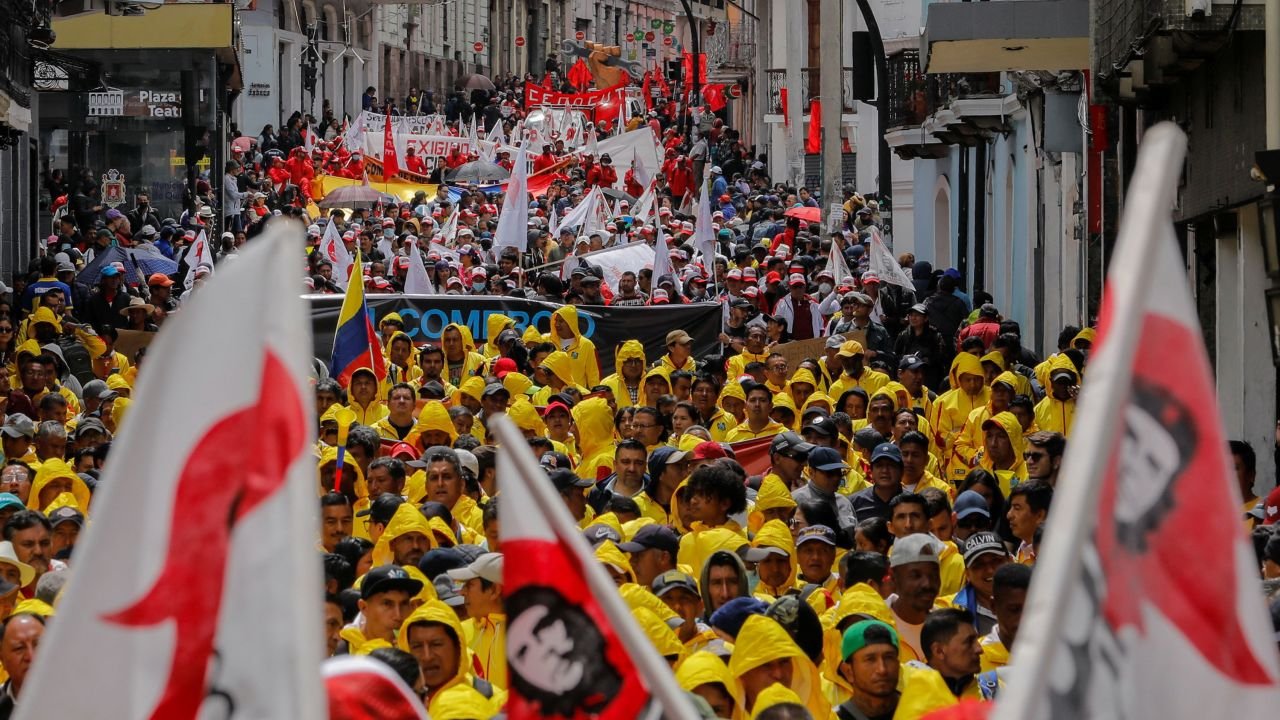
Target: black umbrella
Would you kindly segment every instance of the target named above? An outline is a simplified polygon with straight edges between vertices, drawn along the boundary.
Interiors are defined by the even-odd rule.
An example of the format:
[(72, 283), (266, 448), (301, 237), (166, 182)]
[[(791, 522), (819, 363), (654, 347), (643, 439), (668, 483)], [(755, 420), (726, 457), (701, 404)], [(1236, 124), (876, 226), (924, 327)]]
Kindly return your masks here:
[(377, 204), (393, 204), (399, 202), (395, 196), (377, 190), (366, 184), (338, 187), (328, 193), (317, 205), (320, 209), (345, 208), (367, 208)]
[(635, 202), (636, 198), (622, 191), (609, 187), (601, 187), (601, 192), (606, 197), (615, 200), (624, 200), (631, 204)]
[(496, 87), (492, 80), (486, 76), (479, 74), (471, 74), (463, 83), (464, 90), (477, 90), (495, 91)]
[(510, 171), (494, 163), (478, 160), (465, 163), (448, 174), (447, 180), (451, 182), (479, 184), (497, 183), (510, 177)]

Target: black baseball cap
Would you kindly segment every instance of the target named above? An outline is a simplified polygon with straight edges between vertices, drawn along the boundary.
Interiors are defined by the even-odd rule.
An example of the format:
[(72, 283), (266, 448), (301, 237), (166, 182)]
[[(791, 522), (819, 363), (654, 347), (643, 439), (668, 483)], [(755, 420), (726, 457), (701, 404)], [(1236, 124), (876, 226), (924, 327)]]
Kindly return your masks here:
[(668, 551), (674, 558), (679, 552), (680, 539), (670, 527), (664, 525), (650, 524), (642, 527), (636, 532), (631, 541), (618, 544), (619, 549), (627, 553), (635, 553), (650, 549), (658, 549)]
[(805, 542), (814, 541), (822, 542), (833, 547), (836, 547), (836, 534), (834, 530), (827, 525), (812, 525), (802, 529), (798, 533), (796, 539), (797, 548)]
[(975, 532), (967, 538), (964, 546), (963, 559), (967, 565), (978, 557), (985, 554), (996, 554), (1004, 557), (1008, 557), (1008, 552), (1002, 541), (995, 533), (987, 531)]
[(813, 450), (816, 446), (803, 440), (801, 436), (792, 431), (784, 431), (774, 436), (770, 446), (770, 453), (783, 453), (801, 455), (806, 455)]
[(409, 575), (403, 568), (397, 565), (391, 564), (374, 568), (365, 575), (361, 585), (361, 597), (366, 601), (378, 593), (400, 590), (404, 591), (411, 596), (415, 596), (423, 589), (423, 583)]
[(660, 598), (665, 594), (676, 589), (683, 589), (699, 597), (697, 585), (693, 577), (688, 574), (678, 570), (670, 570), (661, 574), (654, 579), (651, 586), (653, 594)]
[[(83, 527), (85, 518), (80, 511), (73, 507), (67, 506), (63, 506), (49, 513), (48, 517), (51, 525), (55, 527), (65, 522), (73, 522), (78, 526)], [(0, 592), (0, 597), (4, 594)]]
[(899, 370), (904, 369), (915, 370), (923, 368), (927, 363), (921, 356), (914, 354), (909, 354), (902, 357), (899, 362)]
[(572, 464), (568, 456), (563, 453), (555, 451), (549, 451), (542, 454), (539, 461), (541, 466), (549, 472), (554, 470), (567, 469), (571, 469)]
[(364, 517), (368, 516), (373, 523), (388, 524), (401, 504), (406, 502), (404, 498), (392, 493), (382, 493), (372, 500), (369, 507), (357, 512), (355, 516)]
[(577, 488), (582, 489), (591, 487), (595, 484), (592, 481), (578, 477), (573, 471), (565, 468), (550, 470), (549, 477), (557, 492), (562, 492), (571, 488)]
[(829, 416), (824, 415), (813, 419), (805, 425), (804, 429), (805, 433), (811, 430), (825, 437), (832, 438), (836, 437), (840, 431), (834, 419)]
[(621, 542), (622, 538), (618, 531), (609, 525), (603, 524), (592, 524), (583, 531), (584, 536), (595, 548), (608, 539), (616, 544)]

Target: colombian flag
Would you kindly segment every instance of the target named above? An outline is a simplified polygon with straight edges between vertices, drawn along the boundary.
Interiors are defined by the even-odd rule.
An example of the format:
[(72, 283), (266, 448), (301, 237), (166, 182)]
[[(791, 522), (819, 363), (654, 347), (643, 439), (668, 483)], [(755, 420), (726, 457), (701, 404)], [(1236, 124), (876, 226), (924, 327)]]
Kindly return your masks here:
[(358, 251), (351, 270), (350, 278), (339, 316), (333, 343), (330, 373), (345, 389), (349, 384), (352, 375), (357, 369), (366, 368), (371, 369), (381, 383), (387, 375), (385, 360), (381, 351), (381, 345), (367, 311), (364, 292), (362, 260)]

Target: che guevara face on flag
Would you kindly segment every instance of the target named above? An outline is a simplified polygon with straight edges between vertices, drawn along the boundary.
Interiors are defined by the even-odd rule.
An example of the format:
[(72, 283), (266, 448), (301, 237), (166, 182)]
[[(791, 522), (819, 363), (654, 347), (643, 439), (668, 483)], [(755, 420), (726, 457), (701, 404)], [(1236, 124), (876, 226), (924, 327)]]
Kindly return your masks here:
[(642, 716), (650, 696), (628, 654), (587, 587), (580, 568), (571, 567), (573, 554), (566, 548), (550, 541), (523, 540), (504, 542), (503, 549), (506, 556), (523, 558), (522, 562), (506, 566), (507, 654), (510, 685), (509, 714), (513, 717), (577, 718), (612, 718), (629, 720)]

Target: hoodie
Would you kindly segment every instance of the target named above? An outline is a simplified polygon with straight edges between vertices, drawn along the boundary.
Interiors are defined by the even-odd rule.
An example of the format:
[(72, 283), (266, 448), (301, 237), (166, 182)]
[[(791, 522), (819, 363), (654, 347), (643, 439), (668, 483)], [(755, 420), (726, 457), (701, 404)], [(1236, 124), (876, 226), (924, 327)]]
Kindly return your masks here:
[(1042, 385), (1050, 392), (1035, 407), (1036, 426), (1043, 431), (1054, 431), (1069, 437), (1077, 402), (1074, 398), (1063, 401), (1052, 397), (1051, 378), (1055, 372), (1066, 371), (1075, 375), (1078, 384), (1079, 375), (1074, 365), (1066, 355), (1057, 355), (1048, 361), (1048, 370), (1045, 374), (1045, 379), (1049, 383)]
[(429, 521), (416, 506), (410, 503), (404, 503), (399, 506), (372, 550), (372, 565), (376, 567), (392, 563), (395, 557), (390, 546), (392, 541), (403, 535), (415, 532), (419, 533), (427, 539), (431, 548), (436, 548), (437, 542)]
[(628, 407), (638, 406), (642, 404), (643, 374), (636, 384), (634, 397), (627, 386), (622, 374), (622, 367), (624, 362), (629, 359), (639, 359), (642, 365), (647, 364), (643, 345), (637, 340), (631, 339), (623, 342), (615, 351), (615, 372), (602, 380), (601, 384), (609, 387), (613, 394), (616, 406), (620, 409)]
[(594, 481), (601, 480), (613, 472), (614, 437), (613, 413), (605, 398), (589, 398), (575, 406), (571, 412), (577, 428), (578, 446), (582, 459), (576, 470), (579, 477)]
[[(554, 311), (548, 341), (553, 343), (558, 348), (568, 353), (571, 359), (575, 383), (590, 388), (600, 384), (600, 367), (595, 345), (591, 340), (582, 336), (580, 330), (577, 309), (572, 305), (565, 305)], [(561, 339), (556, 332), (556, 318), (564, 319), (574, 336), (566, 341)]]
[(794, 508), (798, 505), (783, 481), (776, 475), (769, 473), (764, 476), (758, 489), (754, 506), (748, 517), (748, 528), (753, 533), (758, 532), (765, 522), (763, 512), (767, 510), (785, 508)]
[(736, 552), (740, 548), (749, 544), (745, 534), (733, 527), (726, 526), (708, 529), (700, 529), (684, 534), (680, 540), (677, 561), (679, 565), (698, 570), (703, 568), (707, 559), (713, 554), (720, 551)]
[[(743, 624), (728, 663), (729, 670), (739, 687), (738, 691), (746, 703), (745, 689), (740, 679), (749, 671), (776, 660), (790, 658), (793, 665), (792, 681), (789, 688), (802, 699), (802, 704), (817, 718), (827, 718), (830, 714), (830, 705), (823, 696), (821, 678), (818, 670), (782, 626), (772, 619), (762, 615), (751, 615)], [(740, 707), (739, 717), (745, 717), (753, 708)]]
[[(973, 459), (984, 449), (984, 439), (983, 424), (994, 414), (991, 400), (986, 404), (971, 411), (964, 424), (956, 435), (953, 447), (953, 455), (950, 461), (954, 470), (957, 463), (962, 463), (964, 467), (963, 473), (955, 472), (962, 478), (973, 465)], [(1002, 372), (993, 380), (992, 385), (1001, 384), (1017, 392), (1017, 380), (1015, 374), (1007, 370)]]
[(1012, 467), (1008, 469), (995, 469), (989, 456), (984, 453), (978, 466), (992, 472), (1000, 482), (1002, 492), (1006, 498), (1013, 487), (1029, 478), (1023, 454), (1025, 447), (1021, 426), (1016, 417), (1011, 412), (1005, 411), (990, 418), (984, 423), (984, 427), (991, 423), (999, 424), (1009, 437), (1015, 461)]
[(57, 497), (51, 499), (41, 508), (39, 498), (42, 490), (51, 482), (58, 479), (69, 479), (71, 484), (71, 492), (74, 496), (79, 510), (87, 514), (91, 498), (91, 494), (88, 487), (67, 463), (57, 458), (50, 458), (41, 464), (32, 481), (27, 502), (27, 509), (45, 512)]
[(688, 693), (704, 685), (717, 684), (734, 699), (735, 709), (740, 709), (742, 704), (741, 688), (730, 673), (726, 664), (719, 656), (707, 651), (699, 651), (688, 656), (676, 671), (675, 676), (680, 687)]
[[(349, 397), (349, 402), (347, 406), (355, 415), (355, 422), (363, 425), (374, 426), (377, 422), (386, 417), (389, 413), (382, 396), (381, 384), (376, 396), (365, 406), (361, 406), (355, 399), (353, 395)], [(367, 374), (374, 376), (373, 372), (365, 368), (360, 368), (353, 373), (353, 377), (360, 374)]]
[(631, 613), (642, 630), (657, 650), (659, 654), (669, 661), (674, 658), (673, 666), (678, 667), (684, 661), (687, 654), (685, 647), (676, 634), (658, 615), (648, 608), (640, 607), (631, 609)]
[[(471, 671), (473, 664), (472, 654), (467, 645), (461, 622), (453, 609), (439, 600), (431, 600), (418, 607), (402, 624), (396, 638), (396, 647), (409, 653), (409, 628), (417, 624), (426, 623), (436, 623), (451, 629), (457, 641), (459, 649), (458, 665), (455, 675), (426, 699), (430, 702), (457, 685), (472, 688), (478, 684), (492, 695), (494, 689), (485, 682), (477, 680)], [(496, 712), (496, 705), (488, 712)], [(484, 698), (489, 702), (497, 698)], [(489, 715), (478, 715), (477, 717), (486, 717)]]
[(718, 550), (707, 556), (707, 561), (698, 569), (699, 587), (704, 603), (704, 612), (701, 619), (704, 623), (708, 623), (714, 610), (709, 592), (710, 570), (712, 560), (729, 560), (736, 566), (739, 579), (737, 597), (748, 597), (749, 589), (746, 567), (740, 556), (736, 552), (727, 550)]
[[(580, 395), (586, 395), (587, 391), (581, 387), (576, 375), (573, 361), (568, 353), (560, 351), (550, 352), (540, 363), (566, 387), (577, 389)], [(533, 397), (534, 404), (544, 406), (549, 402), (551, 395), (560, 392), (548, 384), (536, 392)]]
[(790, 570), (788, 578), (780, 586), (770, 586), (761, 581), (757, 586), (754, 597), (770, 603), (791, 591), (795, 588), (798, 571), (796, 560), (796, 551), (793, 537), (789, 528), (780, 520), (770, 520), (763, 525), (751, 543), (752, 548), (775, 548), (785, 551)]
[(456, 329), (460, 334), (462, 339), (464, 354), (461, 366), (456, 372), (446, 358), (446, 366), (442, 374), (443, 379), (454, 385), (459, 385), (469, 377), (481, 375), (485, 364), (485, 358), (476, 351), (476, 347), (470, 330), (466, 325), (451, 323), (442, 331), (441, 336), (451, 328)]
[(428, 704), (428, 715), (433, 720), (471, 720), (492, 717), (498, 714), (498, 706), (470, 685), (458, 684), (436, 694)]
[(501, 355), (497, 346), (497, 340), (502, 331), (516, 326), (515, 320), (501, 313), (494, 313), (486, 316), (486, 342), (482, 349), (482, 356), (487, 360)]
[(412, 341), (407, 334), (401, 331), (397, 331), (388, 338), (386, 346), (389, 350), (392, 342), (398, 338), (402, 338), (410, 343), (411, 350), (405, 368), (387, 361), (387, 374), (381, 384), (380, 393), (381, 397), (389, 397), (391, 388), (397, 383), (406, 382), (416, 386), (420, 384), (423, 372), (417, 363)]
[[(984, 377), (981, 362), (978, 357), (966, 352), (957, 354), (952, 363), (949, 375), (952, 388), (938, 397), (934, 403), (934, 416), (931, 423), (935, 433), (935, 441), (945, 457), (950, 458), (958, 435), (972, 411), (988, 403), (990, 390), (984, 386), (978, 394), (971, 396), (964, 392), (959, 382), (960, 375), (973, 375)], [(962, 479), (969, 469), (950, 463), (946, 480), (956, 482)], [(960, 472), (958, 476), (953, 475), (952, 471)]]

